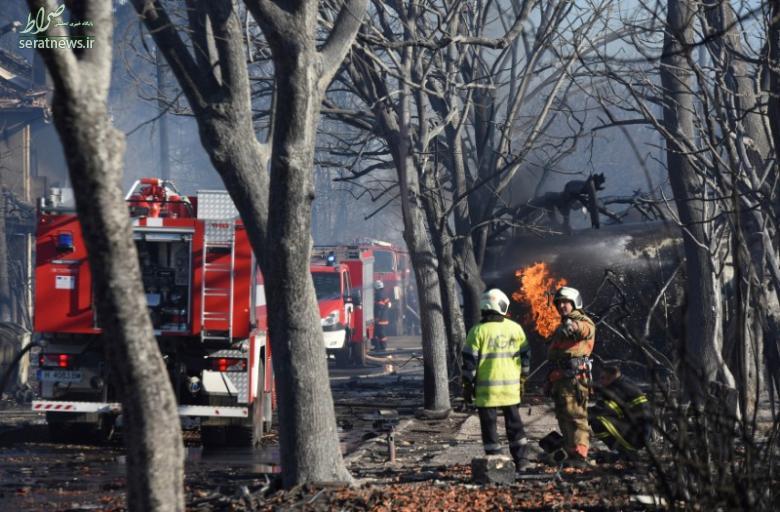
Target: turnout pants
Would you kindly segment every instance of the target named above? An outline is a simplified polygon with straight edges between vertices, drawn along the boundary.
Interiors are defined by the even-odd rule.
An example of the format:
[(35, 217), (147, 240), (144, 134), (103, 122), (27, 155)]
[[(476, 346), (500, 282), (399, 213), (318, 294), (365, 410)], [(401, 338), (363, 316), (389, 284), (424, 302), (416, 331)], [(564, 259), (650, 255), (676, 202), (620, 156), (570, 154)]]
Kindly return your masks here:
[(502, 446), (499, 440), (497, 429), (497, 419), (499, 410), (503, 413), (510, 452), (513, 460), (519, 468), (520, 461), (526, 459), (526, 452), (527, 440), (519, 409), (519, 404), (500, 407), (484, 407), (478, 408), (483, 446), (486, 454), (501, 454)]
[(633, 425), (629, 422), (625, 420), (606, 415), (599, 415), (592, 412), (589, 415), (589, 421), (595, 437), (601, 440), (612, 450), (617, 450), (622, 453), (632, 455), (644, 448), (648, 440), (650, 431), (644, 423)]
[(587, 404), (589, 392), (588, 386), (582, 380), (575, 378), (562, 378), (552, 383), (552, 392), (555, 408), (555, 412), (563, 438), (564, 447), (570, 455), (578, 454), (586, 459), (590, 443), (589, 438), (589, 430)]

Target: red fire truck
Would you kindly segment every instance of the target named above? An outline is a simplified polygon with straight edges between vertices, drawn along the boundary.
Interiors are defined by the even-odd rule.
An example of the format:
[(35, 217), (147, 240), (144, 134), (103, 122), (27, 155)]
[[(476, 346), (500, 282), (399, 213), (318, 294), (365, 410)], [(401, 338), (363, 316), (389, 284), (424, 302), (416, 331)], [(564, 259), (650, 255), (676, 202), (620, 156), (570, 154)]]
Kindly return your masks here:
[[(202, 191), (190, 198), (179, 195), (171, 181), (149, 178), (137, 181), (127, 196), (150, 317), (177, 396), (180, 416), (198, 420), (204, 444), (248, 439), (253, 418), (268, 426), (271, 416), (273, 380), (264, 324), (258, 321), (256, 298), (251, 286), (257, 271), (247, 234), (228, 195), (223, 191)], [(121, 417), (120, 399), (110, 377), (104, 353), (101, 324), (93, 305), (93, 286), (80, 224), (72, 205), (62, 204), (54, 195), (40, 205), (37, 230), (34, 330), (44, 339), (37, 374), (41, 399), (32, 403), (34, 411), (45, 411), (52, 433), (59, 434), (78, 424), (108, 435)]]
[(412, 296), (414, 291), (408, 252), (397, 246), (387, 242), (370, 239), (362, 239), (357, 241), (355, 245), (365, 250), (371, 250), (374, 255), (374, 280), (381, 280), (393, 304), (389, 312), (389, 329), (387, 335), (397, 335), (410, 334), (408, 326), (404, 321), (404, 315), (417, 315), (416, 308), (412, 307), (416, 302)]
[(374, 257), (370, 249), (361, 249), (355, 246), (343, 247), (315, 247), (311, 270), (321, 315), (321, 323), (324, 333), (325, 348), (329, 354), (335, 354), (337, 365), (344, 366), (351, 362), (359, 366), (364, 365), (368, 344), (373, 335), (373, 269)]

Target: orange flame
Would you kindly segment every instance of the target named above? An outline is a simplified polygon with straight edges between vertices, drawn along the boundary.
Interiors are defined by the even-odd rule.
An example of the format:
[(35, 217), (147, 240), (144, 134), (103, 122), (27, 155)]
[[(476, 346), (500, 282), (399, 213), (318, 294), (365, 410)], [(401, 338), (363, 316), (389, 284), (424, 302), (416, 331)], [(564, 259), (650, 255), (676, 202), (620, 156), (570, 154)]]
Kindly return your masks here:
[(560, 317), (552, 303), (551, 298), (557, 289), (567, 284), (567, 280), (563, 278), (559, 279), (552, 277), (546, 264), (541, 261), (528, 267), (517, 270), (515, 275), (521, 286), (512, 295), (512, 299), (517, 302), (524, 303), (530, 307), (529, 317), (525, 321), (534, 323), (536, 331), (545, 338), (552, 334), (560, 322)]

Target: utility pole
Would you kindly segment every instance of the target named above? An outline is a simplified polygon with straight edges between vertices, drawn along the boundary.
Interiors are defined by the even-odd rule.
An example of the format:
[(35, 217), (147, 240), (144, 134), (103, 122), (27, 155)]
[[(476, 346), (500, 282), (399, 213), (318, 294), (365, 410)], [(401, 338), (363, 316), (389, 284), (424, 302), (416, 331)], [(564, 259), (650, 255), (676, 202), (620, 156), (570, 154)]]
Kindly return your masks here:
[(170, 167), (170, 149), (167, 117), (168, 99), (166, 94), (168, 70), (165, 60), (161, 52), (155, 48), (156, 71), (157, 83), (157, 93), (159, 116), (158, 121), (160, 152), (160, 177), (167, 180), (171, 178)]

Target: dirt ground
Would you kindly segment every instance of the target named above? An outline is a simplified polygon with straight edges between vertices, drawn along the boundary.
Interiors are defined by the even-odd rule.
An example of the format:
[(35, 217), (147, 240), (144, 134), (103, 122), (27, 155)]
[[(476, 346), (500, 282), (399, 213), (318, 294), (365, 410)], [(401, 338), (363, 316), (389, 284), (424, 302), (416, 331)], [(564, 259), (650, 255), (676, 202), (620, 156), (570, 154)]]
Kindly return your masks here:
[[(351, 486), (311, 485), (283, 491), (278, 488), (278, 453), (274, 431), (265, 438), (264, 449), (254, 452), (234, 449), (210, 452), (201, 448), (197, 431), (186, 431), (186, 509), (195, 511), (292, 510), (465, 511), (512, 510), (646, 510), (648, 473), (643, 466), (604, 463), (586, 470), (563, 469), (540, 463), (534, 464), (528, 477), (511, 485), (474, 485), (471, 481), (470, 459), (482, 455), (478, 419), (474, 410), (453, 411), (447, 418), (438, 420), (421, 419), (414, 415), (422, 403), (422, 376), (419, 351), (413, 344), (397, 350), (392, 361), (378, 357), (373, 367), (365, 371), (332, 369), (331, 381), (342, 448), (355, 483)], [(124, 456), (120, 439), (108, 446), (50, 444), (43, 417), (7, 401), (0, 405), (0, 510), (44, 510), (49, 511), (124, 510)], [(537, 395), (528, 397), (522, 411), (534, 460), (541, 453), (535, 442), (556, 426), (549, 403)], [(393, 425), (395, 461), (389, 462), (388, 430)]]

